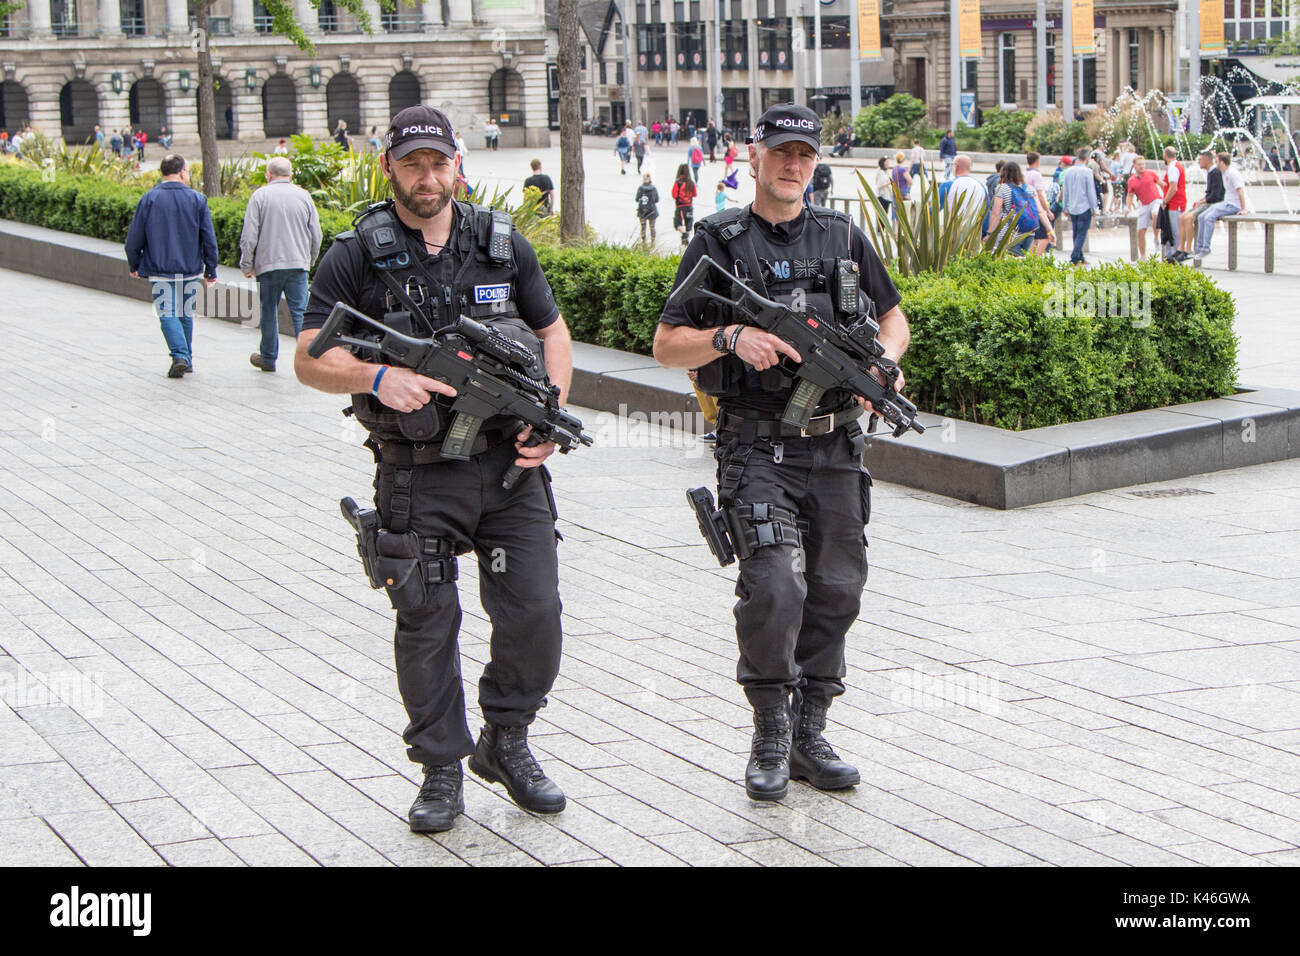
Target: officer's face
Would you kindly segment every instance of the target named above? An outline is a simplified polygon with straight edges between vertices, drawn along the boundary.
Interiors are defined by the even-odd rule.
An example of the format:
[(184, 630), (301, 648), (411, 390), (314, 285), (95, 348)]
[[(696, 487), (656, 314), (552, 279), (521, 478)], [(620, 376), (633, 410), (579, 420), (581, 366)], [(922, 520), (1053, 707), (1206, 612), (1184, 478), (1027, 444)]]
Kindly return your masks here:
[(757, 144), (751, 147), (751, 157), (758, 190), (766, 194), (772, 200), (782, 203), (799, 202), (810, 181), (817, 158), (817, 152), (809, 144), (791, 141), (772, 147), (767, 147)]
[(382, 167), (392, 186), (396, 202), (405, 207), (418, 217), (427, 219), (434, 218), (445, 209), (453, 196), (459, 159), (453, 159), (434, 149), (417, 149), (396, 160), (391, 160), (387, 154), (381, 158)]

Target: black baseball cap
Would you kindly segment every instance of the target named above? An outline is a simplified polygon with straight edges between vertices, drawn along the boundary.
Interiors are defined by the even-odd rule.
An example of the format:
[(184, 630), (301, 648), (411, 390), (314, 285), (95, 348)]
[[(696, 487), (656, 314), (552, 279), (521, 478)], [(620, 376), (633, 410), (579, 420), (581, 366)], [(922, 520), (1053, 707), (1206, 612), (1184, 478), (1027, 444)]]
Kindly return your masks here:
[(760, 118), (752, 136), (754, 143), (772, 147), (788, 142), (803, 142), (820, 153), (822, 124), (815, 112), (806, 107), (788, 103), (771, 106)]
[(429, 148), (434, 149), (449, 157), (455, 157), (456, 151), (453, 128), (447, 117), (440, 111), (424, 105), (418, 105), (404, 109), (395, 115), (383, 141), (384, 152), (390, 153), (390, 159), (400, 159), (414, 150)]

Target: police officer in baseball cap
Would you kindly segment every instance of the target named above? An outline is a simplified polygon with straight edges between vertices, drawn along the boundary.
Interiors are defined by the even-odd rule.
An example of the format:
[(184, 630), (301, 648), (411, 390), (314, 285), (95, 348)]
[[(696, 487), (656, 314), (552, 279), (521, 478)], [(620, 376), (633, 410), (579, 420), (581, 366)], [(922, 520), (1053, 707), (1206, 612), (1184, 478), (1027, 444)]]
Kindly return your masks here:
[[(867, 573), (864, 527), (869, 518), (871, 479), (861, 464), (865, 441), (859, 418), (867, 407), (843, 390), (829, 389), (806, 429), (791, 428), (780, 420), (793, 389), (793, 378), (777, 365), (784, 356), (797, 363), (800, 354), (784, 340), (746, 322), (729, 308), (700, 297), (664, 309), (655, 335), (654, 356), (664, 367), (697, 369), (697, 386), (720, 400), (717, 432), (718, 506), (730, 512), (729, 526), (745, 530), (734, 609), (740, 656), (737, 677), (754, 712), (754, 733), (745, 789), (752, 800), (781, 800), (792, 777), (822, 790), (857, 786), (860, 772), (836, 754), (823, 735), (831, 702), (844, 691), (846, 635), (858, 616)], [(679, 285), (705, 253), (761, 294), (822, 318), (852, 324), (866, 311), (877, 319), (886, 356), (897, 361), (908, 346), (909, 332), (898, 293), (867, 236), (845, 214), (807, 204), (805, 194), (819, 156), (821, 123), (811, 109), (782, 103), (765, 111), (753, 131), (748, 160), (757, 184), (753, 204), (704, 218), (682, 258), (676, 279)], [(859, 295), (840, 295), (841, 279), (860, 284)], [(714, 276), (712, 291), (730, 297), (728, 280)]]
[[(461, 758), (482, 778), (504, 784), (515, 803), (538, 814), (564, 810), (565, 794), (542, 772), (527, 744), (527, 730), (558, 674), (562, 651), (555, 504), (544, 463), (555, 443), (529, 446), (517, 420), (485, 422), (467, 461), (444, 459), (439, 452), (449, 421), (450, 386), (401, 366), (377, 364), (372, 353), (333, 348), (314, 360), (306, 351), (338, 301), (381, 321), (409, 323), (408, 334), (426, 336), (466, 315), (495, 328), (543, 357), (549, 379), (566, 395), (572, 374), (570, 337), (532, 247), (513, 227), (508, 215), (454, 200), (460, 164), (451, 123), (443, 113), (424, 105), (399, 111), (385, 135), (381, 167), (392, 186), (394, 201), (373, 206), (332, 244), (317, 268), (294, 364), (301, 382), (327, 392), (352, 394), (352, 412), (370, 433), (366, 444), (376, 458), (375, 503), (382, 525), (376, 552), (391, 559), (383, 541), (417, 542), (407, 573), (389, 578), (388, 594), (396, 612), (395, 648), (397, 684), (410, 721), (403, 734), (409, 758), (424, 767), (424, 783), (407, 817), (412, 831), (447, 831), (464, 807)], [(469, 733), (460, 670), (457, 556), (473, 550), (478, 558), (479, 593), (493, 629), (478, 696), (485, 723), (476, 743)], [(503, 475), (514, 464), (525, 470), (511, 489), (503, 489)]]

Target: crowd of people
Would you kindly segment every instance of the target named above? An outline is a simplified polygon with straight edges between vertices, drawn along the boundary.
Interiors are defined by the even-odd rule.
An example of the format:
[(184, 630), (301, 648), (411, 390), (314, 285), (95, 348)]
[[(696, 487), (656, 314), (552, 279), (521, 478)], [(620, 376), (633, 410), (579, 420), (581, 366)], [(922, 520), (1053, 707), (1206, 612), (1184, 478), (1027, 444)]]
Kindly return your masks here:
[[(1187, 169), (1172, 146), (1164, 148), (1160, 171), (1128, 141), (1120, 142), (1111, 155), (1085, 146), (1071, 156), (1061, 157), (1051, 174), (1042, 171), (1040, 154), (1028, 151), (1023, 159), (998, 159), (993, 173), (982, 179), (972, 173), (972, 157), (957, 153), (951, 130), (940, 141), (939, 155), (944, 165), (939, 191), (943, 208), (982, 217), (985, 237), (1013, 218), (1020, 237), (1010, 247), (1011, 255), (1044, 254), (1050, 246), (1062, 248), (1057, 227), (1068, 218), (1072, 234), (1071, 263), (1083, 264), (1087, 234), (1101, 215), (1136, 218), (1138, 260), (1147, 257), (1148, 233), (1152, 235), (1152, 250), (1170, 264), (1191, 260), (1197, 267), (1208, 254), (1216, 221), (1247, 209), (1244, 177), (1232, 154), (1206, 149), (1197, 156), (1197, 165), (1206, 177), (1204, 194), (1191, 202)], [(882, 208), (896, 220), (899, 201), (911, 202), (913, 187), (927, 174), (925, 151), (915, 139), (910, 154), (901, 150), (879, 159), (872, 187)], [(810, 198), (823, 195), (810, 187)]]

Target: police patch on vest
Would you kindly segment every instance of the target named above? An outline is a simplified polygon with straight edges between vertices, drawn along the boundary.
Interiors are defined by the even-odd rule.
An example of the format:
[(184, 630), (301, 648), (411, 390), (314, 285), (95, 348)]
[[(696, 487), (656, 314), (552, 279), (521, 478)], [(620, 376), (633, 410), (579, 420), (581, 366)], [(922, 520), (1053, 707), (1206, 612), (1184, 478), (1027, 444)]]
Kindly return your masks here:
[(505, 301), (509, 299), (510, 283), (479, 285), (474, 285), (474, 304), (487, 304)]

